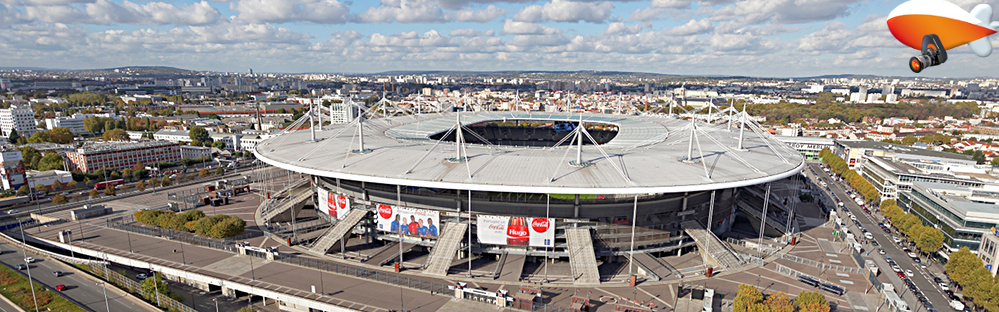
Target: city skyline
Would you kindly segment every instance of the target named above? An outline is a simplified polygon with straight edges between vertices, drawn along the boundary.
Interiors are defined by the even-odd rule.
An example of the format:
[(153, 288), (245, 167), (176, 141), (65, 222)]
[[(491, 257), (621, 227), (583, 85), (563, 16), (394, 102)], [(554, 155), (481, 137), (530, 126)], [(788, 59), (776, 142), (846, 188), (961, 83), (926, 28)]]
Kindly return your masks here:
[[(793, 0), (776, 1), (672, 0), (631, 1), (421, 0), (385, 0), (378, 3), (325, 0), (268, 0), (136, 2), (103, 0), (0, 0), (0, 45), (8, 53), (1, 67), (33, 67), (67, 69), (87, 69), (145, 65), (216, 71), (300, 72), (374, 73), (397, 70), (490, 71), (626, 71), (669, 74), (772, 77), (803, 77), (844, 74), (892, 76), (912, 76), (905, 63), (916, 52), (894, 41), (884, 21), (889, 11), (903, 1), (863, 1)], [(947, 65), (928, 70), (916, 77), (987, 77), (999, 68), (993, 59), (975, 57), (966, 46), (953, 49)], [(982, 1), (958, 0), (953, 2), (966, 9)]]

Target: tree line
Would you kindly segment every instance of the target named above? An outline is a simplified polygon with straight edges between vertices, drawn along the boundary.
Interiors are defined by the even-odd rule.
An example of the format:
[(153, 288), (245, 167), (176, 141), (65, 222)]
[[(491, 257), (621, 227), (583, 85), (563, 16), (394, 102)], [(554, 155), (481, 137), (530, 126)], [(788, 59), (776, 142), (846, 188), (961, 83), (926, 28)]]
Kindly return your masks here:
[(221, 214), (208, 217), (201, 210), (191, 210), (181, 213), (174, 213), (173, 211), (155, 210), (145, 210), (134, 213), (135, 220), (141, 223), (148, 225), (171, 229), (184, 232), (192, 232), (198, 235), (206, 236), (216, 238), (225, 238), (241, 234), (245, 229), (246, 225), (245, 221), (238, 217)]
[[(828, 120), (833, 118), (841, 120), (847, 123), (860, 122), (866, 117), (881, 119), (895, 117), (906, 117), (913, 120), (923, 120), (932, 117), (952, 116), (956, 118), (969, 118), (979, 111), (978, 105), (973, 102), (952, 103), (940, 102), (905, 102), (894, 104), (856, 104), (842, 103), (826, 100), (819, 100), (813, 105), (805, 105), (783, 102), (776, 104), (748, 104), (746, 109), (753, 115), (767, 117), (767, 122), (788, 123), (808, 119)], [(742, 107), (741, 103), (735, 103), (736, 107)]]
[(962, 247), (957, 251), (950, 254), (948, 263), (945, 267), (946, 273), (949, 278), (957, 283), (963, 291), (963, 296), (973, 304), (986, 310), (992, 312), (999, 311), (999, 278), (995, 277), (991, 273), (985, 266), (982, 260), (972, 253), (968, 247)]
[(881, 214), (888, 218), (892, 225), (911, 241), (916, 242), (916, 246), (922, 253), (929, 254), (935, 252), (943, 246), (944, 238), (943, 232), (933, 226), (926, 226), (918, 216), (904, 211), (899, 207), (894, 199), (888, 199), (880, 203)]
[(813, 291), (804, 291), (800, 293), (794, 298), (783, 292), (766, 295), (760, 292), (756, 286), (743, 284), (738, 286), (738, 290), (733, 305), (733, 312), (829, 312), (831, 308), (824, 295)]
[(819, 155), (823, 162), (830, 167), (833, 172), (839, 175), (864, 197), (866, 201), (871, 202), (878, 201), (880, 197), (878, 190), (874, 186), (855, 171), (850, 169), (848, 164), (840, 157), (831, 152), (829, 148), (824, 148)]

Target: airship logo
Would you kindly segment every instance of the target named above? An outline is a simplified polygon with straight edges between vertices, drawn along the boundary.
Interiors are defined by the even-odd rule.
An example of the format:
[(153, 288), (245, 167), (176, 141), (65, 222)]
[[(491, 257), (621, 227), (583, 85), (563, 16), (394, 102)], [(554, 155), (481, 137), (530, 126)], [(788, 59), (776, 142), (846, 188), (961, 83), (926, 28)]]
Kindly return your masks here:
[(921, 51), (922, 55), (911, 58), (909, 63), (910, 69), (917, 73), (928, 67), (944, 63), (947, 58), (946, 50), (967, 44), (975, 54), (981, 57), (990, 56), (993, 47), (986, 37), (996, 33), (999, 22), (992, 22), (992, 7), (986, 4), (979, 4), (969, 12), (948, 1), (940, 0), (910, 0), (896, 7), (888, 16), (887, 24), (892, 35), (900, 42), (907, 46)]

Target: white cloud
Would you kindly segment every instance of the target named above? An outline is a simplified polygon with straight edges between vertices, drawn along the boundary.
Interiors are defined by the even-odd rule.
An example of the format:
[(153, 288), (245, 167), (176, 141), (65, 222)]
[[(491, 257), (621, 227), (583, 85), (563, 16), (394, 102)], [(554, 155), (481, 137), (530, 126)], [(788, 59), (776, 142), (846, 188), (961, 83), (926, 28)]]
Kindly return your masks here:
[(498, 17), (509, 13), (506, 9), (499, 8), (493, 5), (490, 5), (482, 10), (474, 10), (464, 9), (453, 12), (452, 17), (453, 20), (461, 22), (478, 22), (482, 23), (491, 21)]
[(694, 0), (652, 0), (650, 5), (651, 7), (668, 8), (681, 9), (690, 7)]
[(339, 24), (347, 22), (349, 9), (346, 5), (336, 0), (235, 0), (230, 6), (232, 10), (239, 12), (237, 18), (249, 23), (275, 23), (298, 22), (310, 22), (320, 24)]
[(543, 5), (532, 5), (524, 8), (518, 14), (514, 16), (514, 20), (525, 22), (556, 21), (559, 22), (585, 22), (598, 23), (606, 21), (610, 16), (614, 7), (613, 3), (608, 1), (594, 2), (581, 2), (565, 0), (554, 0)]
[(446, 21), (443, 11), (436, 0), (382, 0), (380, 6), (370, 8), (365, 12), (358, 16), (358, 21), (369, 23), (390, 23), (394, 22), (405, 23), (437, 23)]
[(640, 25), (636, 25), (628, 26), (621, 22), (612, 22), (604, 33), (608, 35), (615, 34), (635, 34), (641, 32), (642, 28)]
[(545, 26), (536, 23), (522, 22), (511, 20), (506, 20), (503, 27), (503, 32), (507, 34), (554, 34), (563, 32), (559, 29)]
[(701, 34), (708, 33), (712, 31), (714, 27), (711, 21), (707, 19), (697, 20), (691, 20), (685, 24), (673, 28), (668, 32), (673, 35), (685, 36)]
[(659, 19), (662, 14), (664, 13), (664, 9), (658, 8), (648, 8), (644, 9), (637, 9), (628, 16), (631, 21), (649, 21)]
[(723, 6), (712, 12), (713, 20), (733, 20), (740, 21), (744, 24), (755, 24), (769, 21), (788, 24), (826, 21), (847, 15), (852, 5), (861, 0), (843, 0), (839, 1), (817, 0), (744, 0), (733, 5)]
[(85, 5), (86, 12), (95, 23), (106, 24), (118, 23), (125, 24), (165, 24), (188, 25), (202, 25), (214, 23), (221, 18), (220, 12), (205, 1), (195, 3), (182, 8), (163, 2), (151, 2), (143, 4), (139, 4), (128, 1), (124, 1), (120, 4), (105, 0), (99, 0)]
[(489, 30), (484, 32), (473, 29), (454, 29), (449, 32), (449, 36), (456, 37), (468, 37), (489, 36), (493, 36), (496, 32), (493, 30)]

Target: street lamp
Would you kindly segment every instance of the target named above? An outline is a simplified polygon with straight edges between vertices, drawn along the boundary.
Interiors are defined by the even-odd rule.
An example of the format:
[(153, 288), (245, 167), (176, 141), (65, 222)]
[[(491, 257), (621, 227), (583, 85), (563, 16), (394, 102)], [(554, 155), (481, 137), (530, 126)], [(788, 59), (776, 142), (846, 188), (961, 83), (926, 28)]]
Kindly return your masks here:
[(109, 303), (106, 291), (106, 283), (104, 282), (99, 282), (95, 284), (97, 285), (101, 285), (103, 286), (103, 290), (106, 306), (107, 311), (110, 312)]
[(219, 312), (218, 302), (217, 298), (213, 298), (212, 300), (215, 304), (216, 312)]
[(23, 225), (19, 221), (18, 223), (21, 234), (22, 242), (22, 253), (25, 259), (25, 267), (27, 271), (29, 280), (29, 285), (31, 289), (33, 299), (35, 307), (35, 311), (37, 312), (39, 311), (37, 302), (37, 298), (35, 294), (35, 290), (33, 285), (33, 281), (31, 277), (30, 267), (30, 263), (27, 262), (26, 245), (25, 237), (23, 229)]

